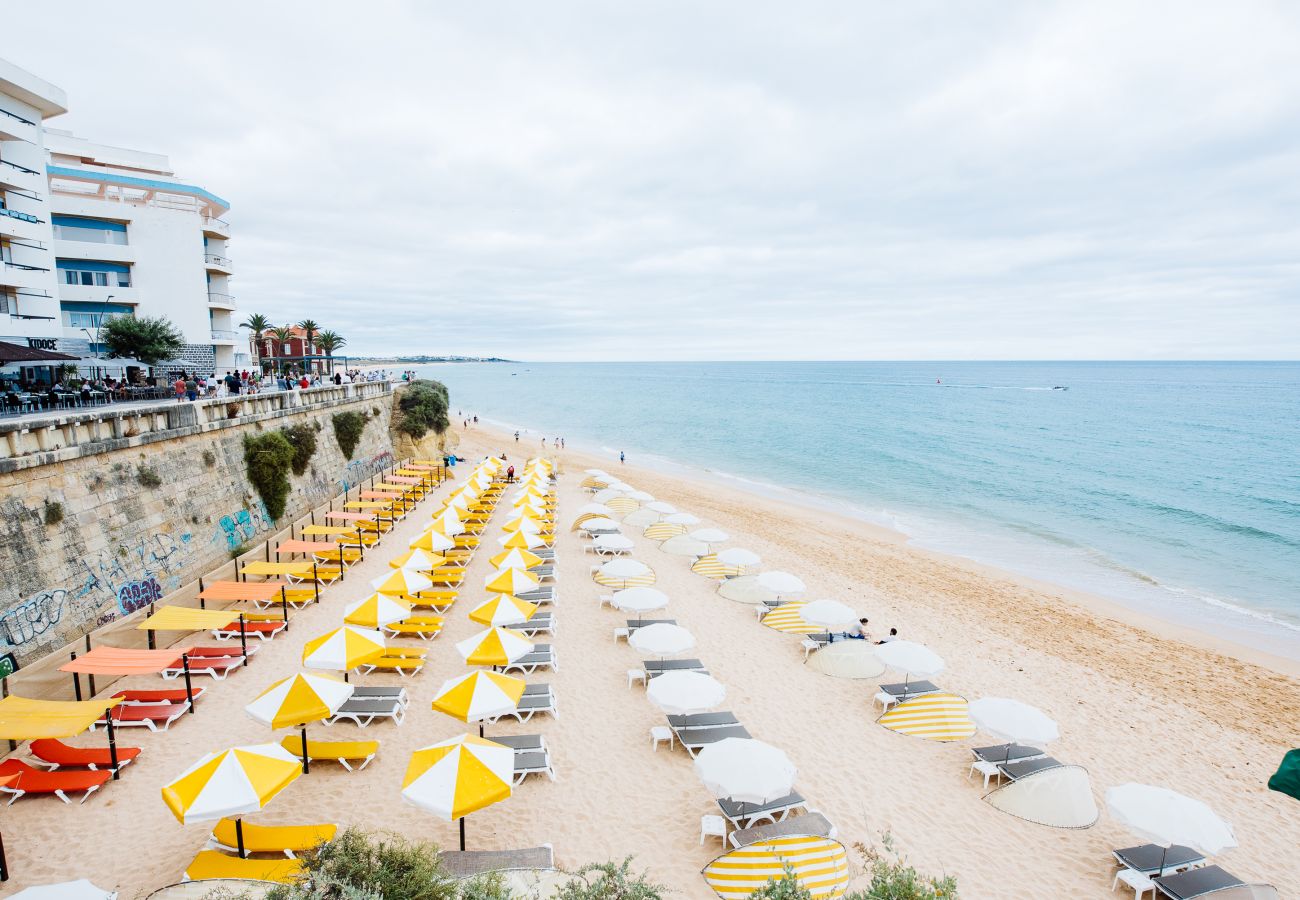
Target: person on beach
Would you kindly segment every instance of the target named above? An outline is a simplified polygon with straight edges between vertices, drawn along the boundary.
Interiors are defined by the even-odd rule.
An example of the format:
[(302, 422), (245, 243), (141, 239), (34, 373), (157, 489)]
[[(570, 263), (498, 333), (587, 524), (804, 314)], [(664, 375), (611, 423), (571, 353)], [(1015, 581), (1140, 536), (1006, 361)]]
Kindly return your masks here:
[(513, 465), (510, 465), (507, 469), (507, 483), (514, 483), (515, 477), (515, 469)]
[(514, 433), (514, 437), (516, 441), (517, 442), (518, 442), (520, 438), (520, 433), (518, 430)]
[(620, 451), (619, 457), (620, 461), (621, 464), (626, 462), (625, 461), (625, 455), (623, 451)]
[(884, 636), (881, 640), (876, 642), (878, 644), (883, 644), (897, 640), (898, 633), (897, 628), (891, 628), (888, 635)]
[(858, 623), (846, 630), (845, 637), (849, 639), (869, 640), (869, 633), (867, 629), (868, 623), (868, 619), (864, 617), (860, 619)]

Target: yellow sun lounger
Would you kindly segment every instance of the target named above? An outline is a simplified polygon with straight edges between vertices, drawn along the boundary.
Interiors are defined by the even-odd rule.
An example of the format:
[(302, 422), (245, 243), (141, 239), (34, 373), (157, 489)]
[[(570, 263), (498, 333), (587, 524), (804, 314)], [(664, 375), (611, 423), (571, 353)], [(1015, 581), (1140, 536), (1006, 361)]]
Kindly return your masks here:
[[(349, 771), (364, 769), (377, 753), (380, 745), (380, 741), (323, 741), (307, 740), (307, 756), (312, 763), (326, 761), (337, 762)], [(295, 756), (301, 756), (302, 748), (300, 736), (295, 734), (284, 737), (280, 745), (288, 752)], [(246, 840), (248, 824), (245, 824)]]
[(284, 883), (292, 882), (302, 870), (302, 862), (296, 859), (275, 859), (271, 860), (250, 858), (242, 859), (217, 850), (204, 850), (199, 853), (185, 870), (185, 879), (192, 881), (226, 878), (233, 879), (246, 879)]
[(385, 630), (394, 636), (415, 636), (423, 640), (431, 640), (439, 634), (443, 626), (443, 618), (439, 616), (430, 616), (426, 617), (411, 617), (401, 622), (391, 623), (385, 626)]
[[(296, 852), (306, 851), (320, 844), (333, 841), (339, 827), (334, 824), (327, 824), (296, 826), (264, 826), (243, 822), (244, 849), (249, 853), (281, 853), (290, 858), (294, 858)], [(214, 828), (210, 840), (220, 849), (237, 852), (238, 839), (234, 819), (222, 818)], [(302, 751), (300, 742), (297, 747), (297, 752)]]
[(425, 664), (425, 660), (422, 656), (417, 658), (385, 656), (359, 667), (365, 675), (378, 671), (383, 672), (395, 672), (403, 677), (413, 676), (419, 672)]
[(426, 657), (429, 649), (422, 647), (396, 646), (389, 646), (385, 648), (384, 657), (391, 658), (422, 659)]

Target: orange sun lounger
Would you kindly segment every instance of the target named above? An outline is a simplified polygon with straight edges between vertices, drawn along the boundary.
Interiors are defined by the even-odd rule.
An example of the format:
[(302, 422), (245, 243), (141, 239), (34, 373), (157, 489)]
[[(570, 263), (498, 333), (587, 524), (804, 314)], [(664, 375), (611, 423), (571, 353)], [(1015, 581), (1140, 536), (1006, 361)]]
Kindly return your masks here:
[[(96, 770), (102, 768), (112, 772), (112, 757), (108, 748), (86, 748), (70, 746), (57, 739), (38, 739), (30, 742), (28, 748), (39, 764), (45, 766), (51, 771), (64, 767)], [(116, 749), (118, 768), (124, 767), (141, 754), (140, 748), (118, 746)]]
[(31, 766), (19, 760), (7, 760), (0, 764), (0, 777), (17, 775), (17, 780), (0, 787), (0, 792), (12, 794), (9, 805), (26, 794), (54, 794), (66, 803), (72, 804), (67, 792), (84, 792), (78, 801), (84, 803), (86, 799), (112, 777), (112, 772), (107, 770), (71, 770), (49, 771)]

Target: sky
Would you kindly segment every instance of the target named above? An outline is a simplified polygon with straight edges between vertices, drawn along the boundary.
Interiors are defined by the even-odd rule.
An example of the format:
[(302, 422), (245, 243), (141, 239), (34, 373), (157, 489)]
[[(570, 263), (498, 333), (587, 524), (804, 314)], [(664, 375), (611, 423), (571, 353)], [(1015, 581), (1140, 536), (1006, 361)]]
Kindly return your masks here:
[(734, 2), (433, 4), (413, 2), (103, 3), (7, 4), (0, 54), (67, 91), (71, 112), (48, 123), (99, 142), (168, 154), (178, 175), (229, 200), (238, 316), (259, 312), (279, 322), (311, 317), (348, 338), (347, 352), (491, 355), (527, 360), (764, 359), (1296, 359), (1300, 349), (1300, 4), (1292, 2), (1016, 2), (800, 3)]

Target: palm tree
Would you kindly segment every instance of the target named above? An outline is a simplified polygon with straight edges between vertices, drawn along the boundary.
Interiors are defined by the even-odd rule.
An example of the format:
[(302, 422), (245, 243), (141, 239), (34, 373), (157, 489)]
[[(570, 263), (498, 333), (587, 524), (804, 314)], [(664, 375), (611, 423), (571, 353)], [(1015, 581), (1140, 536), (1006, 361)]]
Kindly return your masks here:
[(328, 369), (332, 374), (333, 370), (332, 355), (334, 351), (341, 348), (347, 344), (346, 339), (332, 330), (324, 330), (319, 333), (318, 338), (319, 347), (328, 359)]
[(280, 363), (280, 367), (283, 371), (287, 369), (286, 361), (282, 358), (286, 355), (286, 348), (288, 344), (295, 336), (292, 325), (286, 325), (275, 327), (270, 329), (270, 333), (274, 338), (278, 344), (278, 351), (277, 355), (281, 358)]
[(250, 329), (255, 351), (255, 356), (260, 371), (260, 362), (262, 347), (261, 343), (264, 332), (271, 328), (271, 322), (266, 316), (259, 314), (252, 314), (240, 327)]
[[(304, 355), (314, 355), (313, 340), (321, 328), (313, 319), (305, 319), (296, 326), (303, 331), (305, 336), (304, 347)], [(308, 367), (306, 360), (304, 360), (304, 372)]]

